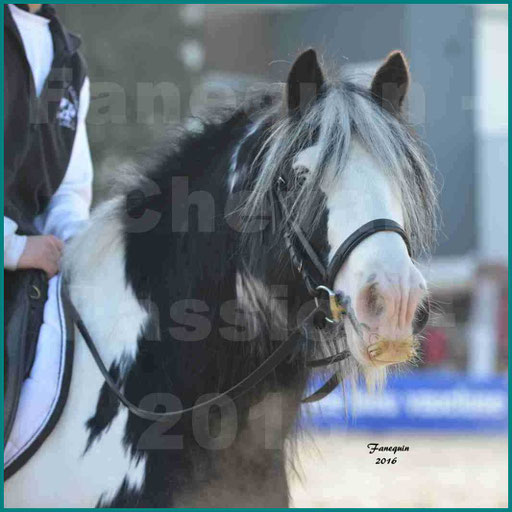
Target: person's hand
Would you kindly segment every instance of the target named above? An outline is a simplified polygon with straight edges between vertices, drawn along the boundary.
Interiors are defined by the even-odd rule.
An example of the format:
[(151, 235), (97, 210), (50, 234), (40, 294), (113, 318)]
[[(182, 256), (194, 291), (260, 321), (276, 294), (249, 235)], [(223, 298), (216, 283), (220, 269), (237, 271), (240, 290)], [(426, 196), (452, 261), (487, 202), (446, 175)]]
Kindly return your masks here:
[(60, 261), (64, 244), (60, 239), (52, 235), (39, 235), (35, 236), (27, 236), (25, 248), (19, 260), (17, 267), (19, 269), (39, 269), (44, 270), (49, 278), (53, 277), (58, 272), (60, 265)]

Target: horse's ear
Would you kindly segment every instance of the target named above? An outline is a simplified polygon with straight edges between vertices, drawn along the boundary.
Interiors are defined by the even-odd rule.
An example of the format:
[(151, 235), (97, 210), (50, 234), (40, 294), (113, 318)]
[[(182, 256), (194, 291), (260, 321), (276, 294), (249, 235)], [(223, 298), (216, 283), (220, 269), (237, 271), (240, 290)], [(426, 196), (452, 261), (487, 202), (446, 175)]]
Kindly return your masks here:
[(317, 59), (316, 53), (312, 48), (302, 53), (293, 64), (288, 77), (286, 91), (286, 99), (289, 114), (301, 114), (317, 99), (322, 92), (324, 85), (324, 78)]
[(401, 51), (395, 51), (390, 53), (385, 62), (380, 68), (373, 79), (371, 87), (371, 91), (374, 98), (383, 108), (396, 115), (400, 114), (403, 101), (407, 93), (410, 80), (407, 61)]

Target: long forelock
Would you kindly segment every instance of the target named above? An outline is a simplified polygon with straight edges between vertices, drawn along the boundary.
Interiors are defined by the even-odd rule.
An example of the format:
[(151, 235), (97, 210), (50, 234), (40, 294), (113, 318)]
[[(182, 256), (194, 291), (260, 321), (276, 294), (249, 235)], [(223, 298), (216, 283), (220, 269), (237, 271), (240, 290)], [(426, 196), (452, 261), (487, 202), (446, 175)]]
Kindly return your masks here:
[[(433, 177), (422, 147), (408, 125), (383, 109), (372, 99), (369, 91), (350, 82), (339, 82), (328, 87), (326, 93), (298, 119), (282, 114), (281, 108), (273, 107), (257, 121), (266, 130), (261, 135), (265, 138), (253, 163), (253, 176), (250, 193), (243, 208), (246, 220), (253, 218), (264, 210), (268, 196), (278, 177), (282, 175), (288, 175), (287, 193), (290, 204), (290, 214), (294, 220), (311, 231), (315, 229), (315, 221), (323, 204), (324, 196), (319, 193), (320, 185), (327, 177), (326, 169), (333, 168), (339, 175), (345, 168), (352, 139), (357, 138), (378, 162), (400, 192), (405, 223), (404, 228), (408, 235), (415, 255), (426, 254), (434, 242), (436, 226), (436, 189)], [(289, 171), (295, 154), (313, 145), (317, 144), (319, 157), (316, 167), (309, 170), (304, 181), (295, 180)]]

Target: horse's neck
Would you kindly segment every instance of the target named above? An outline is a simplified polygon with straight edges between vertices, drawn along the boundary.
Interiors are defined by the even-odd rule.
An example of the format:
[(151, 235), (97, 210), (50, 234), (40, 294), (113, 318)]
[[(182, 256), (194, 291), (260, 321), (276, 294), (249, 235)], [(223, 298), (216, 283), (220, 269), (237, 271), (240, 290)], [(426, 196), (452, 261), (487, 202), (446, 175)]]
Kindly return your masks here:
[[(114, 200), (102, 206), (94, 215), (87, 230), (74, 241), (67, 255), (72, 283), (71, 296), (98, 347), (107, 369), (114, 365), (143, 379), (145, 383), (130, 393), (152, 393), (158, 390), (170, 390), (186, 402), (195, 401), (198, 395), (229, 387), (242, 379), (268, 356), (279, 342), (270, 337), (275, 323), (281, 328), (282, 295), (276, 297), (277, 302), (271, 304), (274, 285), (271, 261), (265, 261), (257, 272), (246, 275), (240, 283), (243, 256), (240, 233), (227, 221), (225, 208), (229, 192), (227, 176), (232, 148), (220, 153), (214, 148), (228, 136), (221, 131), (212, 135), (204, 154), (195, 154), (192, 148), (185, 149), (176, 159), (172, 158), (154, 171), (153, 180), (160, 188), (159, 200), (144, 199), (143, 209), (157, 213), (157, 224), (144, 214), (135, 225), (126, 223), (125, 198)], [(236, 333), (238, 325), (231, 314), (233, 309), (229, 304), (259, 309), (263, 314), (262, 321), (267, 324), (264, 334), (247, 340), (231, 339), (229, 333)], [(190, 171), (185, 197), (174, 195), (174, 187), (183, 185), (183, 176), (177, 176), (181, 169)], [(197, 216), (190, 215), (186, 231), (176, 220), (184, 212), (194, 211), (190, 204), (197, 202)], [(156, 337), (147, 337), (147, 325), (155, 325)], [(264, 235), (265, 243), (275, 244), (269, 229)], [(212, 221), (211, 229), (205, 230), (204, 219)], [(253, 247), (263, 255), (266, 247)], [(148, 359), (154, 371), (147, 372)], [(212, 158), (211, 151), (217, 151), (217, 158)]]
[[(93, 216), (87, 229), (73, 240), (66, 252), (65, 264), (69, 279), (71, 296), (95, 342), (107, 368), (116, 370), (127, 398), (146, 409), (155, 405), (142, 400), (155, 395), (179, 398), (183, 406), (192, 405), (200, 395), (225, 389), (241, 380), (272, 352), (271, 338), (253, 338), (246, 344), (223, 338), (218, 328), (227, 327), (220, 316), (222, 305), (239, 299), (237, 287), (237, 272), (241, 267), (239, 233), (229, 227), (216, 225), (213, 232), (175, 233), (168, 229), (172, 221), (165, 211), (157, 228), (139, 232), (127, 230), (123, 197), (103, 205)], [(163, 482), (183, 478), (183, 467), (192, 463), (194, 468), (213, 466), (229, 481), (221, 482), (220, 489), (232, 487), (240, 497), (252, 482), (251, 474), (261, 473), (261, 488), (267, 496), (273, 491), (265, 487), (271, 482), (278, 482), (274, 491), (282, 493), (284, 506), (286, 498), (283, 446), (298, 411), (301, 391), (300, 375), (287, 367), (279, 370), (277, 377), (260, 384), (250, 393), (237, 400), (234, 424), (236, 439), (223, 450), (199, 450), (197, 436), (211, 434), (206, 423), (204, 433), (183, 420), (173, 427), (172, 436), (182, 436), (185, 449), (176, 451), (148, 450), (146, 463), (161, 469)], [(126, 442), (136, 451), (146, 451), (139, 443), (147, 429), (146, 422), (129, 421), (125, 410), (113, 408), (108, 400), (102, 401), (104, 382), (83, 342), (78, 339), (76, 347), (73, 391), (75, 409), (86, 411), (78, 417), (73, 432), (87, 422), (86, 439), (80, 441), (81, 451), (92, 440), (92, 447), (121, 446), (126, 455)], [(202, 300), (208, 310), (199, 315), (210, 322), (206, 338), (197, 342), (172, 339), (177, 327), (186, 333), (186, 322), (172, 321), (169, 308), (183, 299)], [(230, 158), (223, 154), (212, 168), (205, 168), (209, 181), (227, 189), (222, 167)], [(221, 190), (216, 198), (215, 223), (223, 217), (226, 197)], [(147, 331), (150, 320), (156, 320), (160, 338), (151, 338)], [(249, 460), (247, 470), (243, 474), (237, 464), (238, 460)], [(214, 486), (203, 491), (215, 496), (218, 490)], [(191, 190), (200, 190), (200, 183), (191, 182)], [(190, 475), (187, 481), (197, 481), (197, 475)]]

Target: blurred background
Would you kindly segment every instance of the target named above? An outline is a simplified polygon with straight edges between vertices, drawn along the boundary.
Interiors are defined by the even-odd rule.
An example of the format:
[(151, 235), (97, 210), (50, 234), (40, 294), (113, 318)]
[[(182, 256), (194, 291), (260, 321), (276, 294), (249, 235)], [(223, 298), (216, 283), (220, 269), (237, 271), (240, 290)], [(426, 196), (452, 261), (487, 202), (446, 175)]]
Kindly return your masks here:
[[(409, 59), (413, 81), (408, 102), (408, 118), (427, 144), (441, 190), (442, 227), (432, 259), (422, 262), (436, 307), (422, 343), (423, 362), (393, 377), (380, 395), (351, 394), (330, 397), (310, 411), (308, 431), (313, 433), (299, 444), (301, 478), (292, 477), (292, 495), (294, 506), (393, 507), (507, 507), (508, 369), (508, 5), (116, 5), (57, 5), (65, 24), (83, 38), (82, 50), (88, 62), (92, 93), (88, 127), (94, 161), (96, 201), (108, 194), (107, 182), (180, 122), (193, 129), (195, 120), (206, 108), (238, 104), (259, 88), (284, 81), (290, 65), (299, 51), (312, 46), (322, 55), (327, 70), (342, 71), (366, 82), (391, 49), (401, 48)], [(395, 465), (375, 465), (377, 454), (369, 455), (367, 444), (409, 446), (409, 452), (398, 453)]]

